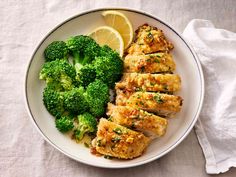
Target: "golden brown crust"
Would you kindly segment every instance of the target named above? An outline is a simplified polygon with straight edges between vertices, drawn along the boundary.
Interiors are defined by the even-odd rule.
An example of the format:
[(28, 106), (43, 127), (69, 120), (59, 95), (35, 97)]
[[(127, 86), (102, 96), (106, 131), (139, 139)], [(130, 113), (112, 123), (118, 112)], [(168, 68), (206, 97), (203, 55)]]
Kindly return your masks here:
[(96, 151), (104, 155), (106, 155), (118, 158), (125, 159), (132, 159), (139, 156), (143, 154), (144, 151), (150, 142), (150, 139), (142, 134), (142, 133), (137, 132), (124, 127), (113, 122), (111, 122), (101, 117), (98, 127), (96, 142)]
[(131, 129), (136, 130), (143, 132), (146, 136), (149, 136), (153, 138), (159, 137), (164, 135), (166, 131), (168, 123), (167, 119), (162, 118), (158, 116), (139, 109), (130, 107), (128, 106), (116, 106), (110, 103), (108, 105), (108, 110), (107, 114), (110, 118), (109, 119), (114, 122), (120, 125), (127, 127)]
[(145, 110), (149, 112), (157, 113), (159, 115), (167, 116), (171, 116), (180, 111), (182, 106), (182, 103), (183, 99), (179, 96), (165, 94), (149, 92), (136, 92), (130, 96), (126, 103), (127, 106), (130, 106), (135, 108), (139, 108)]
[(169, 50), (173, 49), (173, 45), (167, 40), (162, 31), (163, 30), (158, 29), (155, 27), (150, 26), (147, 24), (145, 24), (141, 26), (136, 30), (136, 37), (134, 43), (133, 42), (128, 50), (129, 55), (130, 54), (139, 53), (146, 53), (144, 54), (152, 53), (160, 51), (171, 51)]
[(124, 60), (124, 72), (131, 73), (170, 73), (174, 71), (176, 66), (171, 54), (167, 53), (153, 53), (155, 54), (151, 54), (145, 55), (146, 54), (132, 55), (127, 55)]
[(171, 93), (176, 91), (180, 90), (181, 82), (179, 75), (175, 74), (148, 74), (130, 73), (124, 73), (122, 78), (120, 82), (116, 83), (116, 89), (129, 89), (133, 91), (141, 91), (139, 90), (146, 91), (165, 92)]

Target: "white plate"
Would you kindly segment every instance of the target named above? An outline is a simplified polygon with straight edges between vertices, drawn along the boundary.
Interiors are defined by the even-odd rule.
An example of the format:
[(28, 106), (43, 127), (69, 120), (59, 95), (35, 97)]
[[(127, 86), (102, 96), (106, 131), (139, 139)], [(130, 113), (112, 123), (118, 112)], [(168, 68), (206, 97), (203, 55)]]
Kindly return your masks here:
[(204, 94), (204, 86), (203, 75), (200, 64), (195, 54), (181, 36), (168, 25), (155, 17), (144, 12), (127, 9), (112, 9), (121, 11), (129, 18), (133, 25), (134, 29), (145, 23), (155, 26), (163, 30), (168, 39), (173, 43), (175, 48), (172, 53), (177, 66), (176, 72), (181, 76), (182, 82), (182, 90), (178, 93), (184, 100), (181, 112), (176, 115), (175, 118), (170, 120), (166, 135), (160, 139), (154, 140), (142, 156), (131, 160), (109, 160), (102, 157), (97, 157), (91, 154), (88, 148), (86, 148), (81, 144), (77, 144), (69, 138), (62, 134), (55, 128), (54, 119), (47, 111), (44, 106), (42, 100), (42, 93), (44, 86), (44, 82), (39, 80), (38, 77), (40, 70), (44, 62), (43, 53), (44, 50), (48, 44), (55, 40), (65, 40), (74, 35), (83, 34), (87, 34), (98, 26), (105, 25), (101, 13), (105, 10), (111, 10), (109, 9), (98, 9), (96, 10), (88, 11), (70, 18), (53, 29), (40, 43), (34, 52), (27, 69), (25, 81), (25, 95), (28, 111), (35, 125), (44, 138), (53, 146), (60, 151), (71, 158), (83, 163), (95, 166), (109, 168), (123, 168), (141, 165), (159, 158), (167, 153), (177, 146), (187, 135), (193, 127), (198, 117), (202, 105)]

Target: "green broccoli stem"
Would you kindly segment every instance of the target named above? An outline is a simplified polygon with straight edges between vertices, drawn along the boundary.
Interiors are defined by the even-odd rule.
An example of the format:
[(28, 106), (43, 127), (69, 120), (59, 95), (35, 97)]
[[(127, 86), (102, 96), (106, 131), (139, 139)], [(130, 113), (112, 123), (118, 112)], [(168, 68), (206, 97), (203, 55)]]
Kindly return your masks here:
[(74, 66), (77, 74), (78, 72), (79, 74), (80, 69), (84, 66), (82, 64), (78, 63), (77, 62)]
[(87, 127), (81, 126), (79, 126), (79, 128), (76, 132), (76, 139), (78, 140), (82, 140), (84, 136), (85, 133), (87, 133)]
[(85, 55), (82, 62), (81, 60), (81, 64), (84, 65), (88, 63), (89, 63), (90, 59), (90, 57), (86, 56)]
[(72, 54), (74, 59), (73, 58), (73, 63), (74, 65), (78, 63), (82, 63), (83, 59), (83, 58), (79, 52), (78, 51), (74, 51)]

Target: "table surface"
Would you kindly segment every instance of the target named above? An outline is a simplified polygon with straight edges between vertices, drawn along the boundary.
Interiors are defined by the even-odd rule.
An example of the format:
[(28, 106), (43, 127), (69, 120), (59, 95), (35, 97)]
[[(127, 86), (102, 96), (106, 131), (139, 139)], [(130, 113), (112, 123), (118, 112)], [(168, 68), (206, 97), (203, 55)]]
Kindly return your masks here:
[[(194, 131), (193, 129), (184, 141), (172, 151), (163, 157), (148, 164), (133, 168), (125, 169), (105, 169), (88, 166), (77, 162), (65, 156), (48, 144), (35, 129), (31, 122), (24, 105), (23, 86), (25, 69), (33, 50), (42, 38), (57, 24), (71, 16), (90, 9), (104, 7), (129, 7), (142, 10), (152, 14), (156, 16), (169, 24), (181, 33), (187, 24), (191, 19), (198, 18), (211, 20), (217, 28), (223, 28), (236, 32), (235, 20), (236, 14), (236, 1), (232, 0), (171, 0), (131, 0), (127, 1), (121, 0), (105, 0), (101, 1), (97, 0), (73, 0), (69, 1), (59, 0), (53, 0), (49, 1), (45, 0), (38, 1), (34, 0), (30, 1), (25, 0), (17, 1), (0, 1), (0, 50), (2, 54), (0, 57), (0, 80), (4, 82), (0, 86), (0, 107), (1, 113), (0, 132), (1, 150), (0, 161), (0, 176), (17, 176), (21, 177), (36, 176), (71, 176), (84, 177), (88, 176), (119, 177), (133, 176), (138, 177), (149, 176), (174, 177), (203, 177), (208, 176), (205, 171), (205, 160)], [(236, 169), (231, 169), (227, 173), (218, 175), (222, 177), (231, 177), (236, 176)], [(14, 111), (11, 110), (15, 107)]]

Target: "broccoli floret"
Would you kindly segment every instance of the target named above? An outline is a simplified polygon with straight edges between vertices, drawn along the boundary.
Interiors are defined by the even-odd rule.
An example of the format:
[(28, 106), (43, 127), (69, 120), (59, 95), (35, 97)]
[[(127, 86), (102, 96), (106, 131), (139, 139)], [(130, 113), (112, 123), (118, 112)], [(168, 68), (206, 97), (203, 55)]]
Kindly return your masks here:
[(74, 67), (64, 60), (58, 60), (57, 58), (57, 60), (50, 62), (45, 63), (39, 75), (39, 78), (46, 81), (47, 84), (52, 83), (55, 85), (60, 85), (66, 90), (70, 90), (73, 88), (73, 84), (75, 81), (76, 72)]
[(68, 55), (69, 51), (65, 42), (61, 41), (55, 41), (53, 42), (47, 46), (47, 47), (44, 52), (44, 54), (46, 62), (55, 61), (53, 60), (60, 59), (68, 59)]
[(71, 90), (66, 92), (65, 91), (63, 95), (64, 97), (64, 105), (65, 109), (74, 114), (81, 114), (88, 110), (88, 104), (84, 95), (84, 91), (85, 92), (83, 87), (78, 87), (80, 88), (74, 88)]
[(96, 70), (96, 78), (101, 80), (105, 83), (111, 88), (114, 87), (115, 82), (119, 80), (120, 80), (121, 76), (122, 76), (123, 68), (123, 62), (120, 58), (108, 57), (104, 56), (102, 57), (96, 57), (96, 58), (93, 63)]
[(119, 53), (109, 47), (108, 45), (105, 45), (101, 47), (100, 51), (100, 55), (99, 56), (111, 57), (114, 58), (121, 59), (120, 55), (118, 54)]
[(85, 87), (91, 82), (95, 81), (96, 73), (94, 67), (91, 66), (93, 65), (87, 65), (89, 64), (94, 60), (96, 56), (99, 56), (101, 47), (96, 43), (96, 41), (91, 38), (87, 36), (81, 35), (73, 37), (72, 37), (67, 41), (67, 45), (73, 57), (73, 62), (77, 73), (77, 77), (76, 77), (81, 85)]
[(94, 67), (92, 65), (88, 64), (84, 66), (78, 71), (77, 79), (79, 82), (83, 87), (87, 87), (90, 83), (94, 81), (96, 77), (96, 71)]
[(88, 113), (84, 113), (84, 114), (78, 116), (78, 118), (79, 124), (77, 129), (76, 130), (74, 136), (75, 134), (75, 139), (79, 141), (80, 139), (81, 141), (84, 136), (84, 134), (89, 133), (95, 133), (97, 129), (97, 122), (95, 117)]
[(73, 123), (73, 119), (69, 116), (63, 116), (60, 118), (55, 120), (56, 128), (63, 133), (67, 132), (73, 128), (74, 127)]
[(86, 90), (85, 96), (89, 106), (90, 113), (96, 117), (98, 117), (102, 116), (105, 112), (105, 106), (109, 100), (109, 89), (107, 85), (100, 80), (95, 80), (95, 81), (89, 84)]
[(64, 98), (60, 91), (59, 92), (55, 91), (53, 87), (50, 86), (52, 85), (47, 85), (49, 86), (45, 87), (43, 94), (43, 102), (45, 106), (49, 113), (50, 113), (57, 118), (61, 117), (65, 111), (63, 106), (63, 102)]
[(81, 65), (83, 65), (88, 64), (92, 62), (96, 56), (99, 56), (100, 52), (100, 47), (96, 42), (95, 40), (88, 36), (80, 35), (79, 36), (75, 36), (70, 38), (67, 42), (67, 45), (74, 59), (73, 61), (76, 66), (76, 64)]

